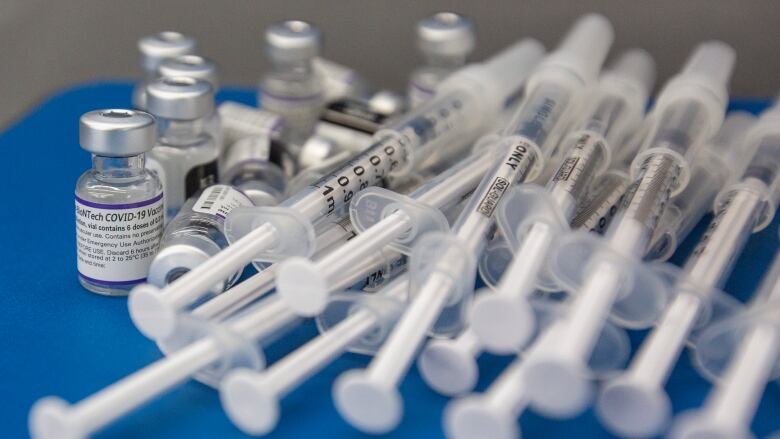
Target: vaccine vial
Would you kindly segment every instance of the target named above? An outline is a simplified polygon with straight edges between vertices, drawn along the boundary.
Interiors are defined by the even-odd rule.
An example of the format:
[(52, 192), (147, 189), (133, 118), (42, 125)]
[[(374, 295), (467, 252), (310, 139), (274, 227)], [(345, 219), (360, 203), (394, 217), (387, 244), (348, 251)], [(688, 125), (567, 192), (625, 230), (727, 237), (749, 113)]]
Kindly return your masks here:
[[(218, 68), (215, 62), (207, 58), (196, 55), (184, 55), (173, 58), (169, 58), (162, 61), (158, 69), (158, 73), (159, 77), (187, 77), (204, 80), (209, 83), (212, 87), (214, 95), (218, 92), (220, 84), (219, 83)], [(219, 151), (222, 152), (224, 147), (220, 116), (215, 108), (206, 119), (206, 131), (215, 139)]]
[(221, 168), (220, 181), (239, 190), (247, 196), (255, 206), (273, 206), (281, 202), (284, 194), (286, 179), (284, 171), (277, 163), (276, 151), (282, 147), (277, 144), (268, 136), (260, 136), (246, 137), (233, 144), (227, 152)]
[[(149, 267), (148, 282), (159, 287), (167, 285), (210, 258), (228, 245), (224, 228), (224, 220), (229, 212), (238, 207), (249, 207), (253, 205), (250, 199), (240, 191), (228, 185), (216, 184), (202, 190), (187, 200), (173, 220), (167, 225), (160, 245), (160, 249)], [(226, 279), (211, 288), (211, 294), (218, 294), (232, 286), (239, 278), (243, 270), (242, 267)]]
[(288, 146), (292, 155), (297, 157), (297, 151), (314, 130), (324, 104), (323, 79), (314, 66), (313, 61), (320, 51), (321, 36), (319, 30), (311, 24), (301, 21), (293, 20), (272, 25), (265, 31), (266, 53), (271, 64), (271, 68), (261, 80), (258, 96), (259, 106), (281, 116), (284, 122), (282, 130), (282, 139)]
[(77, 240), (77, 264), (80, 283), (89, 291), (106, 295), (126, 295), (135, 285), (145, 282), (149, 266), (157, 250), (163, 231), (163, 188), (157, 176), (145, 169), (145, 154), (154, 147), (156, 136), (155, 119), (148, 113), (132, 110), (111, 109), (87, 112), (80, 118), (80, 145), (92, 155), (92, 167), (79, 178), (75, 191), (76, 234)]
[(186, 200), (200, 190), (216, 183), (218, 174), (217, 164), (218, 152), (215, 141), (205, 129), (208, 116), (213, 113), (214, 107), (212, 86), (207, 82), (189, 77), (169, 77), (157, 79), (147, 86), (147, 105), (150, 113), (157, 117), (158, 125), (158, 139), (156, 145), (149, 154), (146, 166), (157, 174), (163, 185), (165, 196), (165, 220), (166, 224), (174, 217)]
[(471, 53), (475, 45), (474, 25), (470, 20), (458, 14), (450, 12), (439, 12), (418, 22), (417, 29), (417, 44), (424, 61), (423, 65), (417, 68), (412, 72), (407, 92), (407, 97), (409, 108), (415, 108), (433, 96), (437, 85), (447, 76), (455, 70), (465, 65), (467, 56)]
[(139, 40), (137, 45), (140, 53), (141, 65), (144, 75), (143, 79), (134, 89), (132, 99), (133, 106), (137, 109), (146, 110), (146, 86), (158, 77), (158, 69), (161, 62), (166, 59), (194, 53), (196, 50), (196, 42), (194, 38), (174, 31), (165, 31), (144, 37)]

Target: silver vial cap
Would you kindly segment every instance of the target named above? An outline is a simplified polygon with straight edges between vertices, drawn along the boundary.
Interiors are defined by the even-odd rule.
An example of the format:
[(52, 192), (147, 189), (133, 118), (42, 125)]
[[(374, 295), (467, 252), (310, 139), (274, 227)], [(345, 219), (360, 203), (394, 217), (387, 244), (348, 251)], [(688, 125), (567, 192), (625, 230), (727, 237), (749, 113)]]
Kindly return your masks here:
[(193, 120), (202, 118), (212, 113), (214, 109), (213, 87), (206, 81), (187, 77), (164, 77), (156, 80), (147, 85), (147, 110), (154, 115), (161, 118), (179, 120)]
[(439, 12), (420, 21), (417, 26), (418, 48), (424, 53), (430, 53), (448, 56), (464, 56), (473, 50), (475, 43), (474, 27), (472, 21), (458, 14), (450, 12)]
[(319, 54), (321, 43), (321, 34), (318, 28), (311, 24), (304, 21), (296, 20), (289, 20), (283, 22), (274, 24), (268, 27), (265, 33), (266, 47), (266, 51), (270, 59), (277, 61), (302, 61), (313, 58)]
[(209, 59), (198, 55), (183, 55), (173, 58), (169, 58), (162, 61), (158, 69), (158, 74), (163, 77), (188, 77), (203, 80), (209, 82), (214, 90), (219, 89), (218, 70), (216, 63)]
[(97, 155), (112, 157), (128, 157), (138, 155), (149, 151), (154, 147), (157, 137), (156, 122), (153, 116), (143, 111), (122, 109), (106, 109), (91, 111), (82, 115), (80, 119), (79, 140), (83, 149)]
[(154, 73), (164, 59), (195, 53), (196, 47), (196, 42), (194, 38), (174, 31), (164, 31), (141, 38), (138, 42), (138, 48), (141, 54), (141, 65), (144, 70)]

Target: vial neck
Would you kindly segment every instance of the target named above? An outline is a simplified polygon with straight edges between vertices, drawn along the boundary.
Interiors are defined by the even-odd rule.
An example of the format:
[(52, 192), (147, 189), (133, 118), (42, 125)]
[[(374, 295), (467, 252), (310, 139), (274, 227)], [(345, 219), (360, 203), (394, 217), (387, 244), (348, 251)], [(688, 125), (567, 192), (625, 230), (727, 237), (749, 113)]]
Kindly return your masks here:
[(433, 53), (424, 53), (425, 64), (430, 67), (453, 69), (458, 68), (466, 64), (466, 54), (454, 55), (445, 55)]
[(145, 162), (145, 155), (143, 154), (127, 157), (111, 157), (95, 155), (93, 154), (92, 158), (93, 168), (96, 172), (96, 177), (103, 180), (129, 180), (143, 177)]
[(205, 131), (205, 118), (190, 120), (176, 120), (159, 118), (158, 123), (159, 143), (174, 146), (187, 146), (203, 142), (207, 135)]

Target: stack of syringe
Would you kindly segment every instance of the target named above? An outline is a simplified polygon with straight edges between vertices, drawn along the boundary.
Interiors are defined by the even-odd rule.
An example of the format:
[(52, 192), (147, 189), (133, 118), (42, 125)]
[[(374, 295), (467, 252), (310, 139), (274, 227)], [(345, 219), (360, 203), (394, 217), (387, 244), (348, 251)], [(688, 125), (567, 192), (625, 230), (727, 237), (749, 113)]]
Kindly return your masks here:
[[(408, 96), (377, 90), (353, 70), (320, 57), (321, 30), (307, 22), (292, 20), (269, 26), (264, 37), (271, 68), (261, 80), (257, 108), (229, 101), (216, 108), (217, 64), (196, 54), (195, 39), (175, 32), (159, 33), (139, 42), (146, 77), (133, 94), (140, 110), (101, 110), (82, 117), (81, 145), (94, 154), (94, 169), (83, 176), (77, 189), (77, 209), (136, 209), (129, 230), (144, 230), (145, 246), (131, 249), (133, 264), (106, 264), (83, 243), (96, 216), (85, 210), (78, 222), (80, 279), (87, 288), (105, 294), (129, 294), (128, 307), (132, 321), (166, 356), (73, 405), (53, 396), (39, 400), (30, 411), (30, 433), (37, 438), (88, 436), (191, 378), (217, 389), (226, 415), (240, 430), (256, 436), (272, 432), (281, 416), (280, 400), (348, 351), (371, 357), (365, 369), (346, 371), (332, 383), (335, 408), (351, 426), (368, 433), (390, 432), (402, 422), (404, 407), (400, 387), (415, 360), (426, 384), (443, 395), (459, 396), (476, 388), (482, 352), (517, 357), (483, 393), (457, 398), (443, 413), (444, 432), (449, 438), (519, 438), (518, 418), (527, 408), (549, 418), (569, 418), (587, 409), (600, 382), (595, 414), (610, 432), (629, 437), (650, 437), (665, 431), (674, 410), (663, 388), (687, 341), (695, 347), (696, 364), (707, 377), (721, 379), (702, 410), (680, 418), (671, 433), (677, 437), (746, 437), (764, 385), (776, 376), (779, 350), (776, 286), (780, 265), (777, 260), (748, 311), (721, 290), (750, 236), (770, 224), (780, 195), (780, 106), (766, 111), (757, 122), (744, 112), (725, 115), (735, 52), (718, 40), (698, 45), (680, 72), (666, 83), (646, 116), (656, 74), (654, 60), (644, 49), (627, 50), (601, 71), (613, 40), (613, 26), (600, 14), (583, 15), (548, 55), (536, 40), (524, 39), (481, 63), (464, 64), (475, 43), (472, 21), (453, 13), (438, 13), (419, 22), (418, 35), (427, 64), (412, 72)], [(314, 317), (319, 334), (268, 366), (263, 349)], [(712, 206), (714, 217), (683, 268), (664, 263)], [(626, 369), (632, 351), (626, 331), (653, 327)], [(478, 272), (489, 288), (476, 289)], [(250, 264), (257, 273), (241, 277)]]

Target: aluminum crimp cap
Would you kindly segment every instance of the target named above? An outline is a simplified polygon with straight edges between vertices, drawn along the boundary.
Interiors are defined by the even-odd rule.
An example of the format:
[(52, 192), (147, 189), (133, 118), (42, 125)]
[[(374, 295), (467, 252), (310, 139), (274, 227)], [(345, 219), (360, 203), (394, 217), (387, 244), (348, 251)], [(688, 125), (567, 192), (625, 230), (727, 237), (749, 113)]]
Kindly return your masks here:
[(106, 109), (87, 112), (80, 117), (79, 141), (83, 149), (97, 155), (112, 157), (128, 157), (138, 155), (149, 151), (154, 147), (157, 138), (156, 121), (152, 115), (143, 111), (123, 109)]
[(440, 12), (420, 20), (417, 26), (418, 48), (425, 53), (432, 53), (444, 55), (466, 55), (472, 51), (475, 45), (474, 27), (472, 21), (458, 14), (450, 12)]
[(141, 54), (141, 63), (144, 70), (155, 73), (161, 61), (165, 59), (194, 53), (196, 49), (196, 42), (193, 37), (173, 31), (164, 31), (141, 38), (138, 42), (138, 48)]
[(159, 76), (164, 77), (189, 77), (203, 80), (209, 82), (214, 90), (219, 89), (218, 70), (216, 63), (210, 59), (196, 55), (183, 55), (172, 58), (169, 58), (162, 61), (158, 69)]
[(284, 61), (301, 61), (315, 57), (319, 54), (321, 43), (321, 33), (317, 27), (304, 21), (296, 20), (290, 20), (274, 24), (268, 27), (265, 32), (266, 48), (267, 55), (273, 60)]
[(199, 79), (178, 76), (180, 77), (163, 77), (156, 80), (147, 85), (147, 110), (157, 117), (178, 120), (193, 120), (205, 117), (213, 112), (214, 106), (213, 88), (208, 82)]

